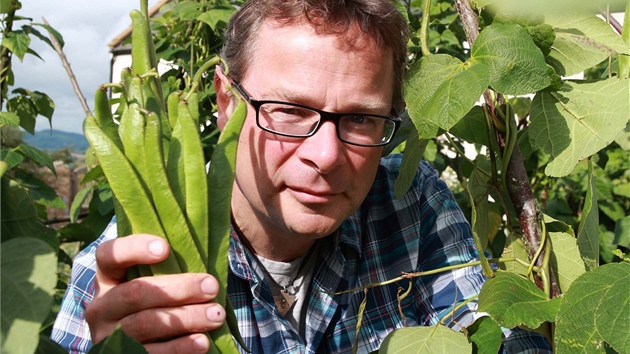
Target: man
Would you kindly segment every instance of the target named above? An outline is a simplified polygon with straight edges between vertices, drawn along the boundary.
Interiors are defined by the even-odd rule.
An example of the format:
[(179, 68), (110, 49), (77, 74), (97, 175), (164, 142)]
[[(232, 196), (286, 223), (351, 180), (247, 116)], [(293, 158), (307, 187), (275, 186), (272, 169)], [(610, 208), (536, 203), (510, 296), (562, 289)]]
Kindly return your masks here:
[[(393, 188), (400, 162), (400, 156), (381, 157), (383, 145), (388, 143), (397, 127), (402, 106), (402, 87), (407, 41), (406, 22), (388, 0), (320, 1), (253, 0), (244, 5), (229, 22), (223, 54), (231, 69), (228, 77), (218, 68), (215, 78), (219, 129), (223, 127), (237, 104), (230, 87), (248, 102), (248, 116), (240, 137), (232, 203), (233, 229), (229, 255), (230, 271), (228, 291), (246, 344), (253, 353), (350, 352), (356, 340), (358, 352), (376, 351), (385, 337), (396, 328), (434, 324), (442, 320), (455, 330), (474, 321), (475, 302), (465, 302), (478, 293), (484, 278), (476, 266), (371, 289), (338, 294), (343, 291), (391, 279), (406, 271), (422, 271), (477, 260), (470, 228), (448, 189), (427, 164), (421, 163), (410, 191), (401, 199), (394, 199)], [(219, 289), (216, 280), (205, 273), (141, 278), (125, 282), (126, 267), (157, 262), (166, 257), (169, 246), (161, 239), (147, 234), (117, 238), (112, 224), (103, 236), (76, 259), (72, 279), (52, 336), (72, 352), (85, 352), (91, 343), (99, 342), (120, 323), (124, 331), (144, 344), (149, 353), (205, 353), (211, 344), (202, 333), (217, 328), (225, 319), (225, 311), (211, 301)], [(368, 296), (360, 332), (356, 335), (360, 303)], [(406, 290), (411, 286), (410, 295), (398, 301), (399, 286)]]

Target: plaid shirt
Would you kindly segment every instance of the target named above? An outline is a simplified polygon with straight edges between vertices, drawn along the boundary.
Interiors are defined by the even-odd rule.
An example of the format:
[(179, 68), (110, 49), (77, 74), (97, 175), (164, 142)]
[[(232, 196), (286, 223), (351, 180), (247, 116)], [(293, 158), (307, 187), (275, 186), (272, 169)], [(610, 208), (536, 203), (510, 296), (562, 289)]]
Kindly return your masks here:
[[(377, 350), (386, 336), (395, 329), (407, 326), (423, 326), (435, 324), (442, 320), (453, 330), (471, 324), (480, 315), (475, 312), (476, 302), (472, 301), (453, 312), (453, 308), (479, 293), (484, 280), (479, 267), (469, 267), (371, 288), (366, 294), (362, 291), (340, 294), (335, 293), (398, 277), (403, 272), (424, 271), (477, 260), (478, 255), (471, 236), (470, 227), (448, 188), (427, 163), (420, 164), (410, 190), (400, 200), (394, 197), (393, 184), (398, 174), (401, 156), (391, 155), (382, 159), (375, 181), (367, 197), (358, 210), (342, 223), (338, 231), (320, 242), (321, 252), (314, 272), (304, 325), (304, 338), (277, 312), (269, 285), (255, 272), (253, 256), (232, 232), (229, 255), (230, 272), (228, 293), (236, 313), (241, 334), (252, 353), (350, 353), (356, 341), (359, 353), (368, 353)], [(53, 330), (52, 338), (72, 353), (85, 353), (91, 344), (89, 331), (83, 312), (94, 294), (95, 250), (100, 243), (116, 237), (114, 220), (100, 238), (81, 252), (75, 259), (71, 280)], [(510, 353), (552, 353), (543, 337), (534, 333), (515, 331), (504, 342), (504, 351)], [(361, 303), (368, 296), (360, 330), (356, 333)], [(400, 287), (405, 291), (412, 285), (411, 293), (399, 302), (397, 296)]]

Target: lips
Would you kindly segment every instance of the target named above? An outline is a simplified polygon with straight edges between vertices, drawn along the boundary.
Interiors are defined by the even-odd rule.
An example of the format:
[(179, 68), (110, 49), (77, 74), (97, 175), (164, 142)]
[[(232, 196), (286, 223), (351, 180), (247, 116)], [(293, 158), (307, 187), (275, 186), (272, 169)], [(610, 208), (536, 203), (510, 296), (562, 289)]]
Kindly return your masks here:
[(302, 203), (307, 204), (318, 204), (327, 203), (342, 193), (340, 193), (329, 189), (325, 190), (320, 190), (301, 188), (286, 186), (286, 190), (293, 195), (296, 199)]

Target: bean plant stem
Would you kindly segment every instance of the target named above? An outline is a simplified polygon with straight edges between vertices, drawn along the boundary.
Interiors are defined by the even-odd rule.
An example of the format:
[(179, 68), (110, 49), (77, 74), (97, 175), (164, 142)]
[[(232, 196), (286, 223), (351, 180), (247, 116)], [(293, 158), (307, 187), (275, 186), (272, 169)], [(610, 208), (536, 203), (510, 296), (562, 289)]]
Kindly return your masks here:
[[(541, 223), (543, 222), (536, 198), (534, 197), (522, 156), (517, 143), (510, 147), (506, 136), (505, 127), (501, 128), (501, 119), (497, 114), (501, 107), (504, 100), (501, 94), (497, 93), (493, 100), (492, 91), (486, 90), (483, 95), (486, 103), (489, 107), (489, 113), (495, 126), (496, 136), (502, 154), (505, 148), (512, 149), (507, 170), (505, 174), (506, 188), (516, 211), (520, 226), (523, 232), (524, 240), (530, 259), (534, 259), (540, 245), (542, 237)], [(479, 21), (477, 13), (472, 8), (468, 0), (456, 0), (456, 4), (460, 18), (463, 24), (465, 33), (471, 49), (479, 33)], [(555, 297), (560, 294), (556, 279), (552, 271), (547, 274), (550, 288), (550, 296)], [(536, 266), (542, 270), (547, 269), (549, 265), (543, 264), (545, 257), (539, 257), (536, 261)], [(542, 291), (546, 288), (545, 283), (541, 277), (537, 276), (534, 281)], [(507, 119), (513, 119), (506, 115), (506, 120), (502, 120), (503, 124), (508, 125)]]
[(424, 0), (422, 12), (422, 16), (420, 32), (420, 37), (421, 49), (423, 56), (428, 56), (432, 54), (429, 47), (428, 42), (428, 29), (430, 17), (431, 0)]
[[(71, 82), (73, 89), (83, 108), (86, 116), (90, 116), (92, 114), (90, 109), (84, 96), (82, 93), (72, 69), (66, 57), (60, 44), (54, 36), (50, 33), (49, 37), (52, 43), (55, 50), (59, 56), (63, 66), (65, 69)], [(46, 25), (50, 25), (49, 24), (44, 17), (43, 21)]]

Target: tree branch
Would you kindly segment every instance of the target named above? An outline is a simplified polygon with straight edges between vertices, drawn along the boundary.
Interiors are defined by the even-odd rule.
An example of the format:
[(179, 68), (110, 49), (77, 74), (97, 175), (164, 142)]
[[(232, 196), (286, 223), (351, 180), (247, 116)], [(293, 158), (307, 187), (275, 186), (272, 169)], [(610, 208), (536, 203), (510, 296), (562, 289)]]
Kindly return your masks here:
[[(66, 57), (60, 44), (52, 34), (48, 34), (51, 41), (55, 50), (59, 56), (71, 82), (73, 89), (81, 104), (87, 117), (92, 114), (87, 102), (80, 89), (78, 83), (69, 63)], [(44, 17), (43, 21), (46, 25), (50, 25)]]

